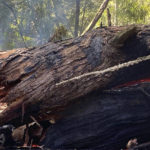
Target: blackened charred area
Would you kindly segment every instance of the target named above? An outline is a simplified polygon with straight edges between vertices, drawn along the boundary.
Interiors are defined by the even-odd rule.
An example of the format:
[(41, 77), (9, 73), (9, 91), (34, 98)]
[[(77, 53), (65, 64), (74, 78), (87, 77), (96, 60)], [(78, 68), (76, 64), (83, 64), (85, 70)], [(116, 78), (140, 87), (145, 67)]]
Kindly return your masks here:
[[(75, 148), (79, 149), (83, 148), (94, 149), (108, 150), (109, 149), (114, 150), (118, 150), (125, 147), (126, 143), (132, 138), (137, 138), (139, 143), (145, 142), (150, 139), (150, 133), (149, 129), (150, 123), (149, 116), (150, 118), (150, 98), (145, 95), (142, 91), (139, 91), (139, 87), (144, 86), (140, 84), (138, 86), (134, 87), (123, 88), (121, 89), (102, 92), (97, 91), (91, 93), (84, 97), (79, 101), (79, 100), (75, 102), (66, 109), (64, 113), (65, 118), (64, 118), (49, 128), (45, 139), (42, 144), (43, 144), (47, 147), (54, 149), (58, 148), (62, 149)], [(144, 85), (146, 91), (150, 93), (150, 84), (148, 83)]]
[(93, 38), (91, 43), (89, 47), (85, 49), (83, 49), (83, 51), (86, 55), (89, 66), (90, 65), (94, 68), (98, 66), (102, 63), (101, 56), (101, 55), (103, 48), (103, 40), (101, 36), (97, 36)]
[(112, 79), (107, 87), (107, 89), (112, 88), (119, 85), (132, 81), (140, 80), (142, 79), (149, 78), (150, 76), (150, 60), (145, 61), (132, 66), (125, 67), (121, 69), (116, 73), (114, 71), (114, 74), (113, 79)]
[(148, 45), (146, 41), (146, 40), (148, 37), (148, 35), (145, 35), (145, 37), (143, 37), (142, 33), (137, 34), (139, 35), (135, 35), (131, 37), (128, 39), (127, 40), (124, 45), (124, 46), (121, 50), (125, 53), (126, 57), (126, 61), (132, 60), (138, 58), (136, 57), (140, 57), (145, 56), (150, 54), (150, 47), (148, 47)]
[[(15, 109), (16, 113), (21, 114), (19, 115), (15, 119), (11, 119), (13, 120), (7, 122), (7, 124), (12, 124), (16, 127), (18, 127), (27, 123), (30, 123), (34, 121), (31, 119), (31, 116), (34, 116), (32, 117), (36, 116), (35, 119), (37, 116), (37, 112), (41, 111), (40, 110), (40, 106), (39, 108), (40, 104), (41, 103), (38, 103), (30, 105), (31, 104), (27, 105), (25, 103), (23, 104), (24, 106), (25, 111), (24, 109), (25, 113), (26, 114), (22, 114), (22, 108), (16, 110)], [(25, 115), (23, 116), (20, 115)]]
[(60, 64), (62, 59), (62, 58), (61, 54), (54, 51), (50, 52), (45, 56), (46, 69), (47, 68), (48, 70), (50, 68), (57, 63)]

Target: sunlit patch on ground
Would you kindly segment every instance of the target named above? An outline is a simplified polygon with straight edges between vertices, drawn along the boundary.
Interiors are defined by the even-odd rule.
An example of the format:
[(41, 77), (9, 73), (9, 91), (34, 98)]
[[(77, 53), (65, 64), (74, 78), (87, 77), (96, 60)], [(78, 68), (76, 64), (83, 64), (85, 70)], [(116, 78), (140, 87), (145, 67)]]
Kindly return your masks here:
[(7, 104), (5, 103), (0, 103), (0, 113), (4, 111), (7, 107)]

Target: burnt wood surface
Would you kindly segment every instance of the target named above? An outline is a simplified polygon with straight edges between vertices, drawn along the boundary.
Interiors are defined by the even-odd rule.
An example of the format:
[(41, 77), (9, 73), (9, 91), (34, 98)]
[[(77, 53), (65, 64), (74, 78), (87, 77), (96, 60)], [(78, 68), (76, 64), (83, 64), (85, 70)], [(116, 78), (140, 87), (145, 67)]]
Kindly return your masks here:
[(29, 49), (19, 49), (6, 52), (0, 53), (0, 102), (9, 104), (8, 108), (0, 114), (0, 125), (8, 123), (12, 123), (16, 125), (20, 125), (23, 123), (31, 121), (29, 116), (33, 116), (38, 120), (45, 120), (54, 117), (62, 111), (74, 100), (79, 100), (77, 99), (97, 89), (102, 90), (109, 89), (118, 85), (123, 84), (129, 81), (150, 77), (150, 26), (128, 26), (126, 27), (120, 27), (98, 28), (80, 37), (54, 43), (48, 43), (43, 46)]
[[(45, 139), (42, 144), (52, 149), (86, 149), (114, 150), (125, 149), (128, 141), (133, 138), (137, 138), (139, 144), (149, 141), (150, 137), (150, 101), (150, 83), (142, 83), (126, 87), (124, 87), (107, 91), (96, 91), (89, 94), (83, 97), (79, 100), (73, 103), (63, 112), (64, 118), (59, 121), (55, 124), (49, 128)], [(147, 146), (140, 146), (139, 150), (144, 150)]]

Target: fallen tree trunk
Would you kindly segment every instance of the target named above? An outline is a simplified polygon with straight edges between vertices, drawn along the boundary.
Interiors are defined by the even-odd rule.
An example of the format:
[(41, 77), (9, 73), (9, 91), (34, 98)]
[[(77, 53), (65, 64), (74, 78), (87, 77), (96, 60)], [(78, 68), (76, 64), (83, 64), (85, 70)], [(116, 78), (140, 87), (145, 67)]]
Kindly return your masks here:
[[(115, 150), (126, 149), (126, 145), (128, 141), (134, 138), (137, 138), (139, 144), (146, 142), (149, 142), (150, 136), (150, 132), (149, 128), (150, 124), (150, 94), (150, 83), (144, 83), (131, 86), (105, 91), (104, 92), (98, 91), (93, 92), (73, 103), (63, 112), (64, 118), (49, 128), (45, 139), (42, 143), (47, 147), (53, 149), (90, 149), (111, 150)], [(145, 150), (146, 145), (141, 148), (139, 147), (140, 150)]]
[(9, 106), (0, 115), (0, 125), (12, 122), (19, 125), (22, 124), (21, 119), (22, 117), (23, 123), (30, 121), (30, 115), (34, 116), (38, 120), (45, 120), (55, 116), (60, 111), (66, 107), (72, 101), (94, 90), (98, 89), (102, 90), (111, 88), (129, 81), (142, 79), (150, 76), (150, 45), (149, 36), (150, 28), (149, 26), (139, 27), (132, 26), (127, 28), (123, 27), (117, 28), (113, 27), (109, 28), (97, 29), (80, 37), (56, 43), (49, 43), (40, 47), (22, 50), (14, 50), (1, 54), (0, 58), (0, 89), (1, 103), (7, 103)]

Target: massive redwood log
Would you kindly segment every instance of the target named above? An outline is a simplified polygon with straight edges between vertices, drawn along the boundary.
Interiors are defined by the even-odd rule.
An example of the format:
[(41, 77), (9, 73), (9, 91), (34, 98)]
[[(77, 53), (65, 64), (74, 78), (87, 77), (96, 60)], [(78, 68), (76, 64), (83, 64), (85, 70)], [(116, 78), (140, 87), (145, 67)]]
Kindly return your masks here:
[(104, 90), (130, 81), (150, 77), (150, 26), (133, 27), (116, 27), (97, 29), (81, 37), (56, 43), (49, 43), (40, 47), (28, 49), (21, 49), (9, 51), (0, 55), (0, 103), (7, 103), (9, 106), (0, 115), (0, 125), (5, 123), (14, 122), (14, 120), (19, 119), (16, 123), (21, 124), (21, 116), (24, 122), (28, 122), (31, 114), (38, 120), (42, 120), (49, 119), (55, 115), (71, 102), (76, 99), (96, 89)]

